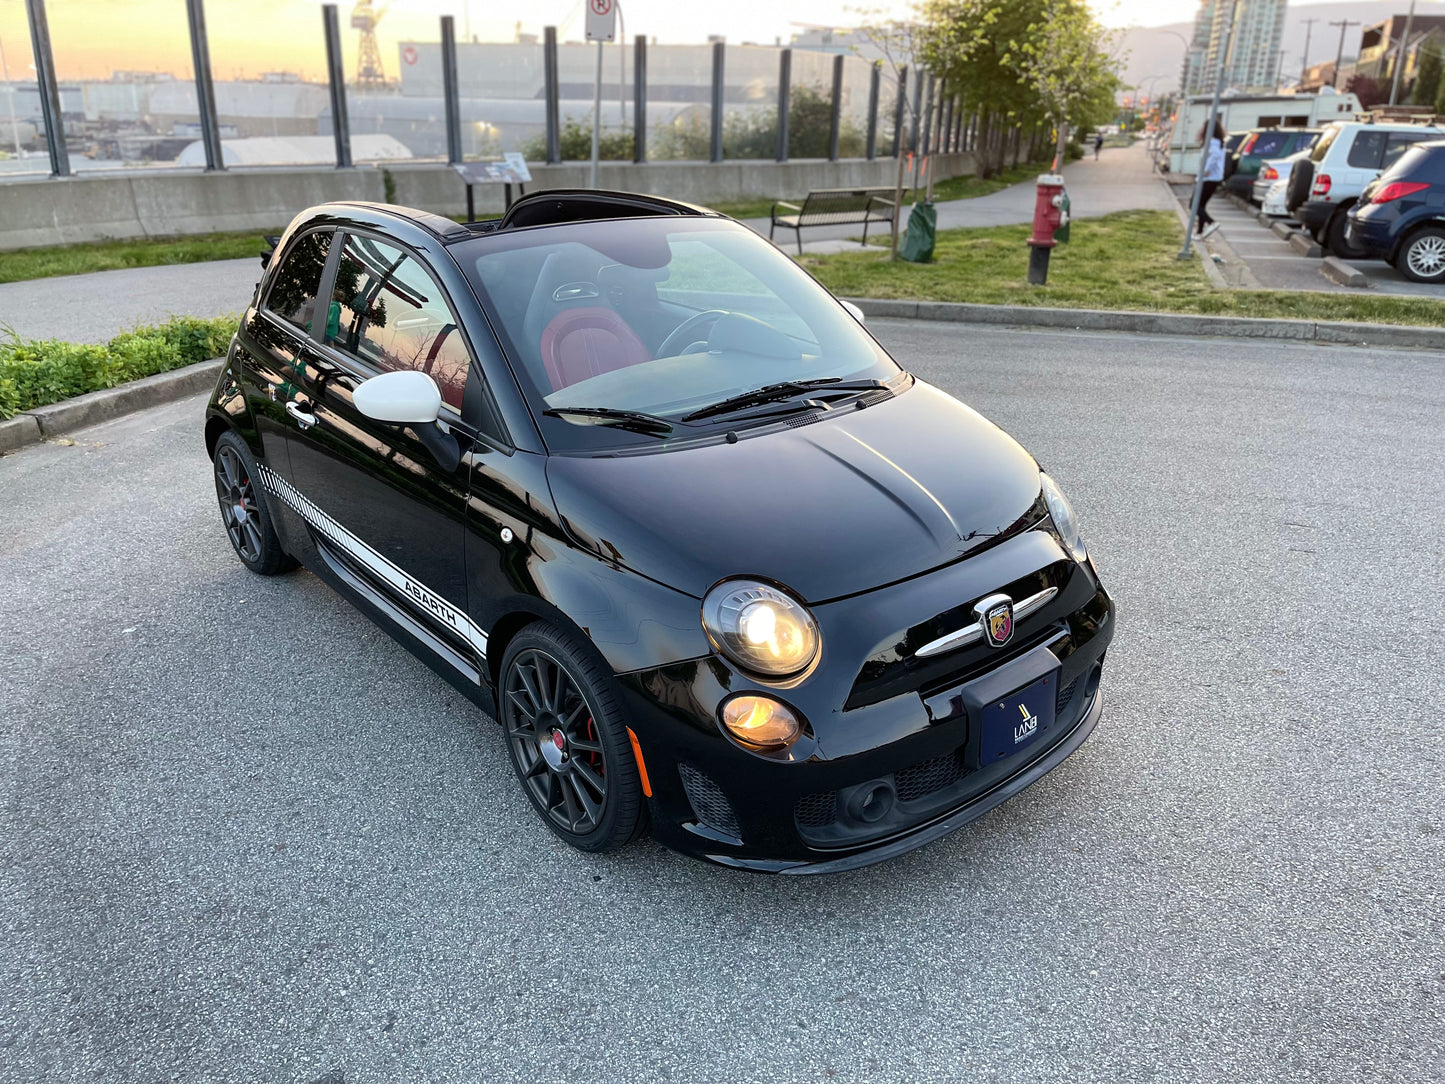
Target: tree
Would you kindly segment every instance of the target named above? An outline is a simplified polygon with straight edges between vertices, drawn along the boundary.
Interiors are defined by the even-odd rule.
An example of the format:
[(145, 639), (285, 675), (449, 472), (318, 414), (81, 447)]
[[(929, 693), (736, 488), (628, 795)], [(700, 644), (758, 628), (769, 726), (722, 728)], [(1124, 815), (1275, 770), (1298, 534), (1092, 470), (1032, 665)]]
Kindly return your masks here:
[(1369, 108), (1387, 102), (1389, 98), (1389, 84), (1383, 80), (1378, 80), (1357, 72), (1348, 79), (1345, 89), (1359, 97), (1362, 107)]
[(1442, 61), (1440, 47), (1432, 38), (1421, 47), (1416, 77), (1412, 89), (1411, 99), (1413, 103), (1434, 107), (1440, 89), (1442, 69)]
[(1069, 125), (1081, 131), (1106, 122), (1114, 114), (1116, 93), (1123, 85), (1117, 73), (1118, 62), (1105, 50), (1112, 36), (1103, 30), (1088, 7), (1079, 0), (1052, 0), (1047, 4), (1043, 20), (1031, 27), (1029, 37), (1018, 45), (1022, 75), (1058, 130), (1056, 161), (1062, 163)]

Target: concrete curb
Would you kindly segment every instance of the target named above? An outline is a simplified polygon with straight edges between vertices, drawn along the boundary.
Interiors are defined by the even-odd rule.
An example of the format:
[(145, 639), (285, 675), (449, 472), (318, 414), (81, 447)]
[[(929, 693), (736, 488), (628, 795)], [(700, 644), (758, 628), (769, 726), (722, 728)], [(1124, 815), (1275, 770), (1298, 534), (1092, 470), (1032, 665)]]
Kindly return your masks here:
[(1325, 258), (1321, 267), (1321, 272), (1326, 278), (1343, 286), (1357, 288), (1367, 288), (1371, 285), (1368, 276), (1350, 264), (1333, 255)]
[(875, 299), (848, 298), (868, 316), (981, 324), (1235, 338), (1286, 340), (1439, 351), (1443, 335), (1439, 328), (1179, 314), (1072, 309)]
[(1272, 233), (1278, 238), (1287, 242), (1291, 236), (1298, 232), (1285, 222), (1273, 222), (1269, 227)]
[(1309, 235), (1302, 232), (1295, 232), (1290, 234), (1288, 241), (1290, 248), (1301, 255), (1306, 257), (1317, 258), (1323, 256), (1323, 248)]
[(49, 440), (80, 428), (209, 390), (213, 385), (225, 359), (213, 359), (134, 381), (117, 387), (94, 392), (25, 412), (0, 424), (0, 452), (12, 452), (26, 445)]

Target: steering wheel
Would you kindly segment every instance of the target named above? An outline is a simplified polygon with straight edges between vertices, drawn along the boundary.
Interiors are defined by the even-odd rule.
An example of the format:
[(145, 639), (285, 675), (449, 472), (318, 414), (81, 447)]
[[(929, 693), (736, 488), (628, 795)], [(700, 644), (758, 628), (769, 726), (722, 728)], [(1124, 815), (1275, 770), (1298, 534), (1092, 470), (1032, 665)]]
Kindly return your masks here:
[(715, 309), (699, 312), (688, 318), (665, 338), (654, 356), (658, 358), (674, 357), (681, 347), (691, 343), (700, 329), (705, 325), (715, 324), (722, 317), (728, 315), (728, 311)]

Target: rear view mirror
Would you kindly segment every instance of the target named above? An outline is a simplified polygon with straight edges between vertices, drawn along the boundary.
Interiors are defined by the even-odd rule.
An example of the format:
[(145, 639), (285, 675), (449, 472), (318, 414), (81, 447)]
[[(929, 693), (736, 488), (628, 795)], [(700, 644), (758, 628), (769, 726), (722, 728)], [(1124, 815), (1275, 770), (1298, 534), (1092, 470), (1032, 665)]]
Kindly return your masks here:
[(353, 392), (353, 403), (360, 412), (373, 420), (397, 424), (422, 425), (437, 421), (442, 399), (438, 386), (428, 374), (410, 370), (398, 370), (377, 375), (362, 382)]
[(839, 299), (841, 305), (861, 324), (865, 324), (865, 314), (857, 305), (845, 300)]

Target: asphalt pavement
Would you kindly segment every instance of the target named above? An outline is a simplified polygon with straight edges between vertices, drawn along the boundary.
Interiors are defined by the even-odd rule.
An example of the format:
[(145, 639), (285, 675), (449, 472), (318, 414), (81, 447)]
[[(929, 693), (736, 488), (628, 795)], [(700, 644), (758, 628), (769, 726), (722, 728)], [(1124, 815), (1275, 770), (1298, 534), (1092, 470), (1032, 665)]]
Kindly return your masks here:
[(1444, 1080), (1445, 748), (1436, 718), (1445, 696), (1440, 462), (1445, 461), (1445, 394), (1440, 355), (1337, 347), (876, 321), (875, 331), (914, 371), (959, 395), (1021, 439), (1071, 494), (1120, 615), (1104, 678), (1104, 720), (1085, 747), (1041, 783), (940, 843), (877, 867), (827, 878), (771, 878), (707, 866), (643, 842), (614, 857), (570, 852), (540, 825), (511, 775), (498, 727), (311, 575), (255, 578), (231, 554), (218, 517), (200, 436), (201, 399), (178, 402), (0, 460), (0, 1078), (0, 1082), (283, 1081), (291, 1082), (574, 1081), (1422, 1082)]

